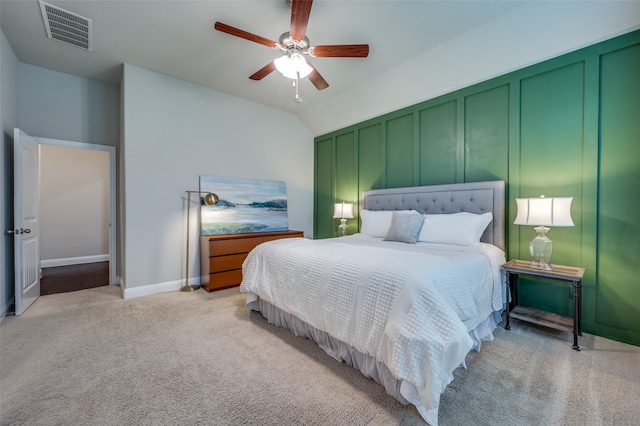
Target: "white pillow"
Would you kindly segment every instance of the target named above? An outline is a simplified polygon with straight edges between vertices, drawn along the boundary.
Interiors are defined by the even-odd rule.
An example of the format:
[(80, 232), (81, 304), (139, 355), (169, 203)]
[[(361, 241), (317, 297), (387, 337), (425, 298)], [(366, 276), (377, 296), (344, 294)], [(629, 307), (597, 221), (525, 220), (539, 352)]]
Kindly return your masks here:
[(462, 212), (463, 213), (445, 214), (426, 214), (418, 239), (418, 241), (423, 242), (462, 245), (471, 245), (479, 243), (482, 236), (486, 228), (493, 218), (492, 212), (477, 214)]
[[(374, 237), (383, 238), (386, 236), (391, 224), (393, 211), (375, 211), (362, 209), (360, 213), (360, 218), (362, 223), (360, 233)], [(414, 210), (404, 210), (402, 211), (396, 211), (396, 213), (405, 213), (420, 214)]]

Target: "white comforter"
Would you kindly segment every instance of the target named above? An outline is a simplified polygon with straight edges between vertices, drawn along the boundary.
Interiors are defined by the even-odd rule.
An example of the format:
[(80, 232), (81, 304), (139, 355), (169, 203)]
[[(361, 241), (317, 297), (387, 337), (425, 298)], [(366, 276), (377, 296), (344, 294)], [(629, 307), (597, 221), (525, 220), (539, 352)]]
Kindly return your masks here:
[(358, 350), (384, 363), (394, 376), (415, 386), (418, 395), (402, 395), (415, 405), (428, 423), (437, 424), (437, 411), (440, 395), (453, 378), (452, 371), (462, 364), (473, 343), (468, 332), (482, 322), (494, 311), (502, 309), (504, 299), (499, 267), (504, 261), (504, 253), (493, 245), (459, 246), (420, 243), (412, 244), (389, 242), (361, 235), (321, 240), (283, 239), (261, 244), (249, 254), (243, 265), (243, 279), (240, 290), (247, 293), (247, 304), (260, 298)]

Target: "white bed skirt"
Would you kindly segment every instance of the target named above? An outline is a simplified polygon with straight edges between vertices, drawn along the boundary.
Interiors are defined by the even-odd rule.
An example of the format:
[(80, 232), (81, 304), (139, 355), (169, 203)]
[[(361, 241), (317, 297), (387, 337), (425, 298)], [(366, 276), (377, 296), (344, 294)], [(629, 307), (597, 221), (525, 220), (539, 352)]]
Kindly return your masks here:
[[(266, 318), (268, 322), (290, 330), (297, 336), (303, 337), (313, 340), (328, 354), (338, 361), (358, 369), (363, 375), (374, 380), (385, 387), (386, 392), (403, 404), (414, 404), (422, 416), (429, 424), (438, 425), (438, 414), (437, 409), (427, 410), (422, 404), (416, 387), (410, 382), (396, 379), (386, 366), (369, 355), (361, 353), (345, 343), (336, 339), (325, 332), (310, 326), (295, 316), (285, 312), (258, 297), (257, 300), (247, 301), (248, 308), (259, 312)], [(473, 341), (473, 350), (479, 351), (482, 342), (493, 340), (493, 331), (501, 319), (501, 311), (495, 311), (488, 318), (469, 333)], [(253, 294), (251, 299), (257, 297)], [(461, 367), (465, 367), (464, 363)]]

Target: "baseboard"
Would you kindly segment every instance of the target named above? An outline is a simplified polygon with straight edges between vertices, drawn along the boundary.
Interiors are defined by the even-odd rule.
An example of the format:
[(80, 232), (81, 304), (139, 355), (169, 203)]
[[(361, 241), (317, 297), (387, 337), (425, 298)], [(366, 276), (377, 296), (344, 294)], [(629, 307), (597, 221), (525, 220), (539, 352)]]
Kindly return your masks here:
[(109, 261), (109, 254), (104, 254), (102, 255), (97, 255), (77, 257), (43, 260), (41, 260), (41, 267), (52, 267), (72, 265), (93, 263)]
[[(124, 288), (123, 293), (123, 299), (128, 299), (162, 293), (175, 291), (179, 291), (184, 285), (184, 280), (177, 280), (173, 281), (148, 285), (129, 288)], [(194, 277), (189, 279), (189, 285), (199, 285), (200, 281), (199, 277)]]
[(9, 308), (14, 304), (14, 302), (15, 296), (12, 296), (6, 304), (0, 308), (0, 322), (2, 322), (7, 316)]

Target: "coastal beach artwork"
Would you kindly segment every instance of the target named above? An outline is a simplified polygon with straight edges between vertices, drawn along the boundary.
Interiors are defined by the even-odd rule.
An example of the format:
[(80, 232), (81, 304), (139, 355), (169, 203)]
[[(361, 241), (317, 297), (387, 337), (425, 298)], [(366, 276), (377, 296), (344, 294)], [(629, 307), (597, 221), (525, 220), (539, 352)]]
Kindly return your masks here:
[(207, 192), (212, 192), (218, 195), (220, 201), (216, 205), (208, 206), (201, 202), (201, 229), (202, 235), (235, 234), (241, 233), (283, 231), (288, 230), (288, 220), (286, 186), (285, 182), (278, 181), (212, 176), (200, 176), (200, 191)]

